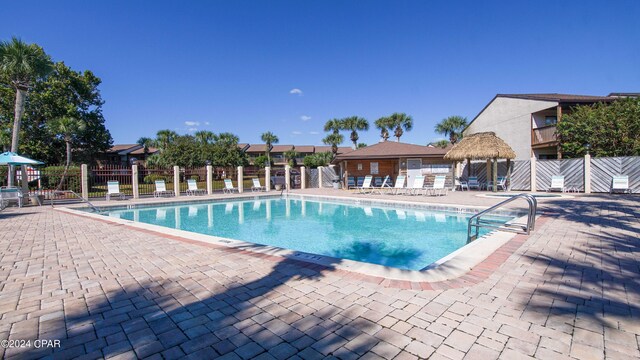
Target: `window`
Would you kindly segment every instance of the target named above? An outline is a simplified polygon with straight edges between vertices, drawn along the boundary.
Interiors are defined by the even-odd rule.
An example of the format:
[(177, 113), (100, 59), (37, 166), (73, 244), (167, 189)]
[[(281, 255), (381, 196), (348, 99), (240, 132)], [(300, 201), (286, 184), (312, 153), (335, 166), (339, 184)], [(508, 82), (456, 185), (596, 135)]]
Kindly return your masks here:
[(374, 174), (379, 174), (379, 166), (378, 162), (371, 162), (370, 165), (370, 173), (376, 175)]
[(363, 165), (360, 163), (358, 163), (357, 166), (357, 170), (360, 171), (363, 169)]
[(546, 115), (544, 124), (545, 126), (556, 125), (557, 123), (557, 116), (547, 116)]

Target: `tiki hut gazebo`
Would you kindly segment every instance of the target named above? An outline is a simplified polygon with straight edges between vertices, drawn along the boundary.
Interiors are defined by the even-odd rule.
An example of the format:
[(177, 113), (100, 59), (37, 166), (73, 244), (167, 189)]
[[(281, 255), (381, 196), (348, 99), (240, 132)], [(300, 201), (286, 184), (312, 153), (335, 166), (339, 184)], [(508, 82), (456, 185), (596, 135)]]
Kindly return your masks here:
[(516, 154), (510, 146), (492, 132), (480, 132), (464, 137), (460, 142), (456, 144), (445, 155), (443, 159), (457, 161), (462, 161), (467, 160), (469, 175), (471, 170), (471, 160), (487, 160), (487, 171), (491, 162), (492, 164), (492, 174), (493, 192), (497, 191), (497, 159), (507, 159), (507, 168), (509, 170), (510, 160), (515, 158)]

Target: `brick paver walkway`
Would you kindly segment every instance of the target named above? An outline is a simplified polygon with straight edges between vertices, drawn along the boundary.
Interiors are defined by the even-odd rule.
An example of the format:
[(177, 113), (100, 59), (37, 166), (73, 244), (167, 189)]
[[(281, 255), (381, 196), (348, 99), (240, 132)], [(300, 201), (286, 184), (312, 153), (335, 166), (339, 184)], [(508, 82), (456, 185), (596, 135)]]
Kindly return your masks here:
[[(640, 198), (636, 196), (595, 196), (578, 199), (544, 202), (545, 222), (486, 279), (472, 285), (446, 290), (405, 290), (350, 278), (341, 272), (309, 268), (182, 242), (116, 225), (87, 219), (46, 208), (8, 209), (0, 213), (0, 340), (31, 340), (30, 346), (0, 349), (1, 358), (153, 358), (157, 359), (192, 358), (266, 359), (365, 358), (502, 359), (539, 358), (612, 359), (639, 358), (640, 310)], [(36, 339), (59, 339), (61, 347), (36, 347)]]

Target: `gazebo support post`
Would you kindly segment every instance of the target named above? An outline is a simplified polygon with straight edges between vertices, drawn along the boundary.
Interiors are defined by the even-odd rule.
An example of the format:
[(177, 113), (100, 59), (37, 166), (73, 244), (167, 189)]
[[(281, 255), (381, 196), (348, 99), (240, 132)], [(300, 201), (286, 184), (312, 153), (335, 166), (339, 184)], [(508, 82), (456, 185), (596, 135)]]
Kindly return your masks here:
[(469, 158), (467, 158), (467, 177), (470, 177), (471, 175), (471, 159)]
[[(506, 163), (507, 169), (505, 185), (505, 189), (509, 189), (511, 182), (510, 184), (511, 169), (510, 164), (511, 160), (507, 158)], [(506, 185), (509, 184), (509, 186)]]
[(492, 159), (490, 158), (489, 157), (486, 161), (486, 180), (487, 184), (486, 189), (488, 191), (490, 190), (488, 185), (492, 178)]
[(492, 185), (493, 183), (492, 190), (493, 192), (497, 192), (497, 180), (498, 164), (498, 160), (497, 158), (493, 158), (492, 163), (493, 161), (492, 178)]

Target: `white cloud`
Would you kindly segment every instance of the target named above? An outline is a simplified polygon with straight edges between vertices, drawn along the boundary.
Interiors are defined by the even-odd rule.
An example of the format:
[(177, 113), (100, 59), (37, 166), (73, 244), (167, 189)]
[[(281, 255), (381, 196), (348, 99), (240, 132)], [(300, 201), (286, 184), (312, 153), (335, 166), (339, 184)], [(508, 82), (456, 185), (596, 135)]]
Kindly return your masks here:
[(306, 115), (303, 115), (299, 118), (303, 121), (307, 121), (311, 120), (311, 117)]
[(289, 93), (290, 94), (301, 96), (303, 95), (303, 91), (301, 89), (297, 88), (294, 88), (290, 90)]
[(205, 125), (210, 125), (210, 123), (208, 122), (204, 122)]
[(190, 127), (199, 126), (200, 124), (200, 122), (194, 121), (185, 121), (184, 123), (185, 125)]
[(309, 134), (313, 135), (317, 135), (320, 133), (317, 131), (310, 131)]
[(300, 135), (303, 133), (299, 131), (292, 131), (292, 134), (295, 135)]
[(187, 131), (190, 132), (194, 132), (199, 130), (196, 128), (188, 128)]

